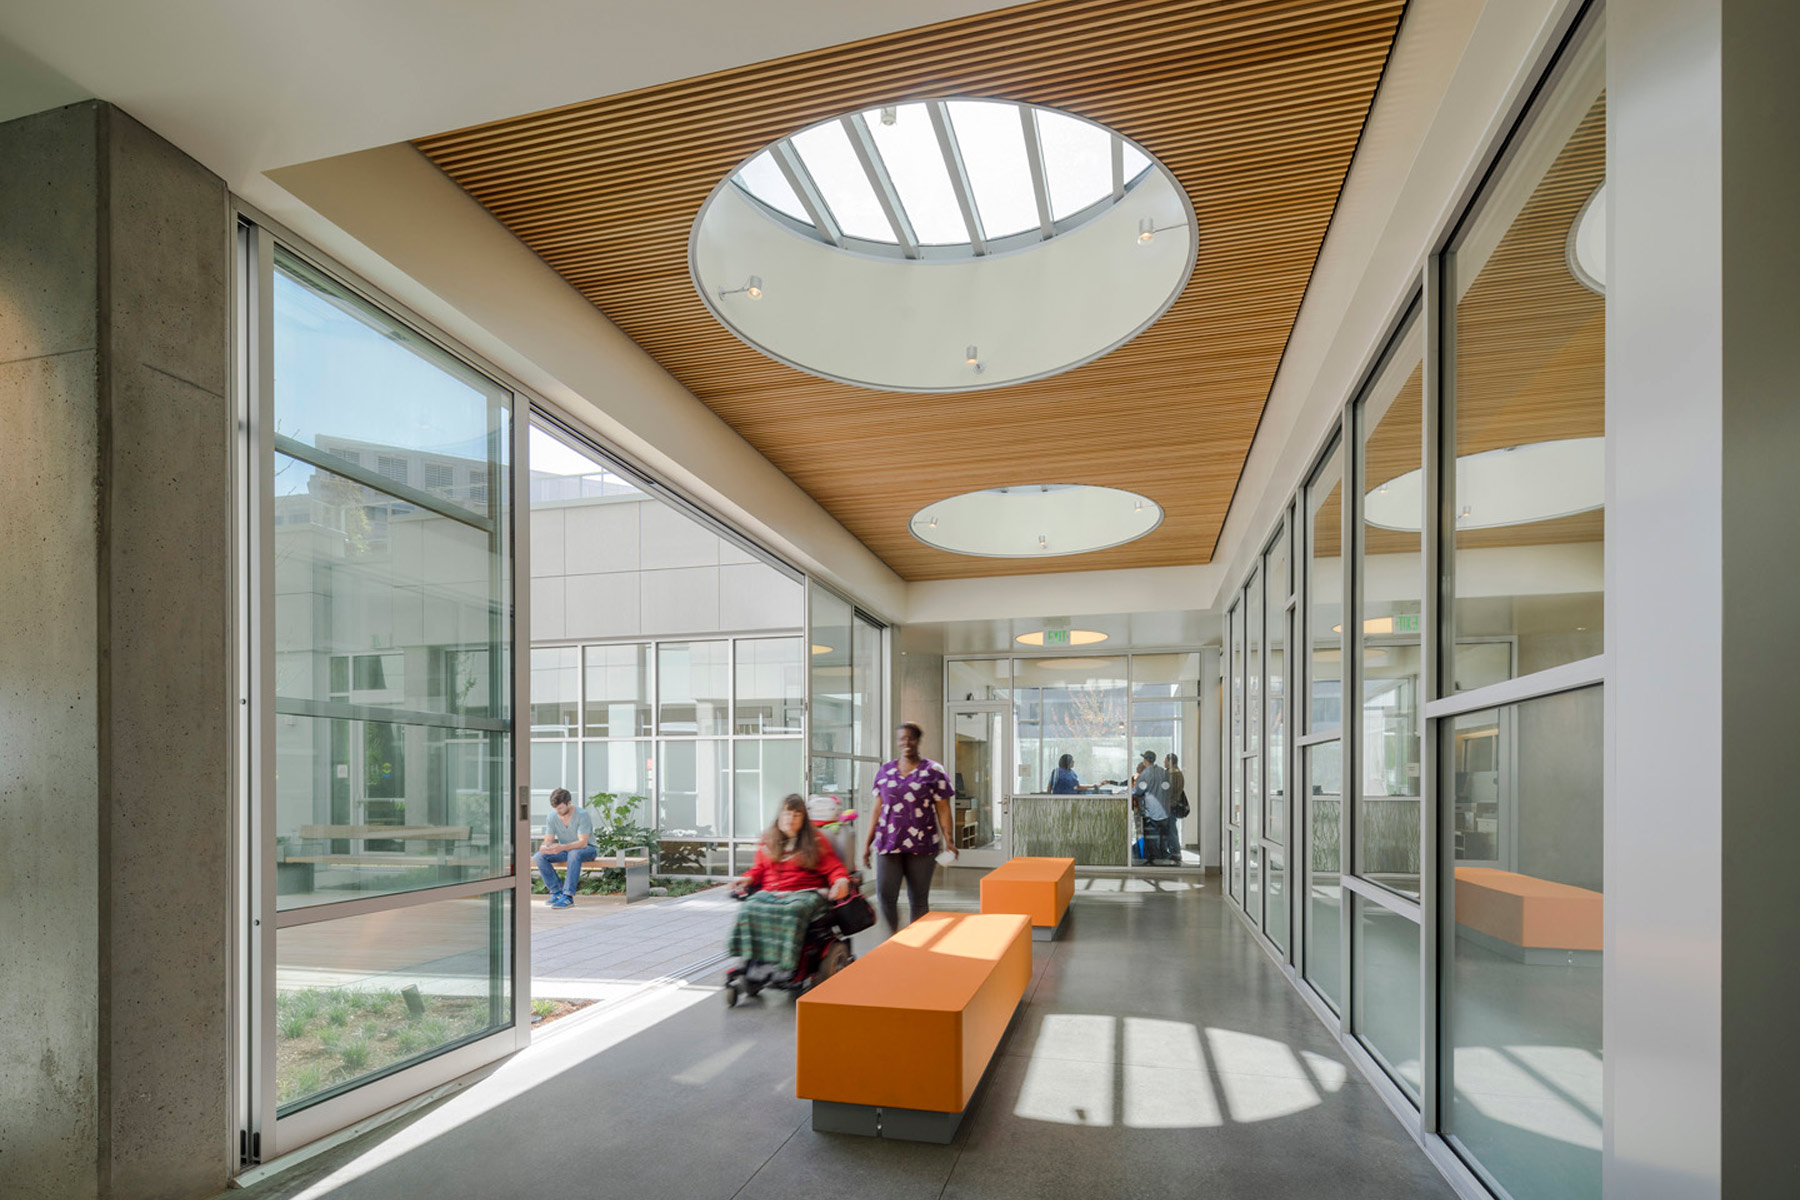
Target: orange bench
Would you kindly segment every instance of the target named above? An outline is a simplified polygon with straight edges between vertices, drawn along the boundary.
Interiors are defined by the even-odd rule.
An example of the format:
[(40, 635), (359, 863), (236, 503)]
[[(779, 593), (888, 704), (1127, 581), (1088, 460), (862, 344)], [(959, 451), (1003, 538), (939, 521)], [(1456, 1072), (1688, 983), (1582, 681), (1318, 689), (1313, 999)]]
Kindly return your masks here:
[[(796, 1004), (796, 1095), (813, 1101), (812, 1126), (816, 1131), (949, 1143), (1024, 994), (1033, 962), (1027, 920), (1022, 916), (931, 913), (801, 996)], [(902, 1053), (870, 1071), (873, 1047), (901, 1048)]]
[(1603, 893), (1492, 868), (1456, 867), (1454, 909), (1459, 933), (1495, 951), (1528, 963), (1567, 963), (1575, 953), (1600, 952), (1603, 946)]
[(982, 878), (980, 885), (981, 910), (984, 914), (1001, 913), (1026, 915), (1031, 921), (1034, 940), (1051, 940), (1056, 936), (1067, 913), (1074, 891), (1074, 859), (1054, 857), (1014, 857)]

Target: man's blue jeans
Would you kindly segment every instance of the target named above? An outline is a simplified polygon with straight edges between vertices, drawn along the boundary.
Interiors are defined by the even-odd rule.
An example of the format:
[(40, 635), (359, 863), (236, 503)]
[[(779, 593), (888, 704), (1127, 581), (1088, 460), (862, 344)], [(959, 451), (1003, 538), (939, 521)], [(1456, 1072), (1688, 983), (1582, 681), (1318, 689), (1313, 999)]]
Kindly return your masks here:
[[(534, 855), (533, 861), (550, 895), (555, 896), (559, 891), (570, 896), (574, 896), (583, 864), (594, 861), (598, 851), (591, 846), (575, 850), (545, 853), (540, 851)], [(566, 864), (566, 882), (559, 881), (552, 864)]]

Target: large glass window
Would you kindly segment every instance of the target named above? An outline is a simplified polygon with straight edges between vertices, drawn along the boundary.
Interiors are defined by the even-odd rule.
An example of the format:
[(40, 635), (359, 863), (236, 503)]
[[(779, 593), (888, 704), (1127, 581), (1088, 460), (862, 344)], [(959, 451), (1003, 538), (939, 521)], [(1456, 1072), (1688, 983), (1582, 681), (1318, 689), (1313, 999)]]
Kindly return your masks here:
[(1332, 733), (1341, 730), (1343, 685), (1343, 562), (1341, 540), (1343, 452), (1341, 446), (1333, 450), (1306, 489), (1305, 505), (1309, 561), (1306, 582), (1306, 603), (1311, 651), (1307, 704), (1307, 733), (1316, 734)]
[(804, 687), (802, 639), (797, 638), (752, 638), (736, 642), (735, 715), (734, 730), (740, 734), (799, 734), (802, 730)]
[(1343, 960), (1341, 918), (1343, 888), (1341, 880), (1342, 744), (1332, 740), (1307, 747), (1304, 755), (1305, 785), (1305, 826), (1308, 850), (1309, 885), (1306, 889), (1305, 942), (1303, 961), (1304, 975), (1335, 1009), (1341, 1009)]
[(584, 732), (587, 737), (623, 737), (644, 736), (650, 733), (650, 696), (649, 645), (637, 644), (590, 646), (584, 649), (586, 664), (585, 680), (586, 700)]
[[(276, 246), (271, 273), (253, 293), (268, 306), (269, 343), (258, 318), (245, 323), (245, 338), (270, 361), (273, 391), (251, 390), (269, 470), (256, 479), (256, 510), (268, 514), (252, 549), (273, 584), (273, 607), (256, 615), (255, 637), (272, 649), (274, 670), (253, 714), (257, 755), (273, 755), (256, 777), (256, 860), (272, 848), (274, 911), (253, 902), (255, 938), (273, 930), (257, 969), (273, 975), (250, 994), (274, 996), (274, 1010), (259, 1014), (275, 1037), (250, 1049), (251, 1095), (273, 1094), (275, 1110), (253, 1114), (266, 1151), (283, 1151), (287, 1117), (512, 1025), (513, 602), (510, 489), (513, 394), (300, 258)], [(567, 652), (532, 659), (529, 721), (564, 746), (579, 720), (578, 667)], [(476, 892), (442, 900), (431, 891), (454, 883)], [(246, 229), (245, 249), (259, 251), (264, 234)], [(245, 265), (254, 276), (268, 260), (251, 251)]]
[(533, 738), (575, 737), (580, 729), (580, 652), (572, 646), (532, 650), (531, 731)]
[(1524, 675), (1602, 653), (1605, 465), (1605, 170), (1606, 114), (1603, 53), (1584, 46), (1561, 84), (1508, 151), (1503, 176), (1489, 189), (1447, 258), (1448, 284), (1455, 302), (1455, 353), (1453, 386), (1454, 469), (1444, 480), (1454, 518), (1454, 566), (1449, 599), (1457, 640), (1447, 658), (1447, 690), (1468, 690), (1492, 676), (1493, 659), (1469, 671), (1465, 639), (1504, 638), (1517, 642), (1511, 671)]
[(1416, 319), (1408, 322), (1356, 409), (1362, 496), (1359, 505), (1358, 560), (1360, 571), (1352, 643), (1359, 648), (1362, 682), (1355, 842), (1358, 874), (1416, 898), (1420, 873), (1422, 702), (1421, 618), (1423, 595), (1422, 540), (1422, 324)]
[(688, 643), (661, 643), (658, 648), (658, 733), (664, 735), (716, 735), (730, 732), (729, 714), (731, 657), (729, 644), (726, 640)]
[[(275, 778), (274, 819), (278, 904), (283, 909), (510, 874), (510, 670), (489, 668), (508, 651), (509, 555), (497, 496), (452, 481), (502, 477), (511, 396), (296, 258), (278, 254), (273, 293), (273, 503)], [(430, 490), (417, 487), (428, 461), (452, 476)], [(546, 702), (559, 726), (569, 712), (560, 695)], [(558, 692), (567, 679), (551, 671)]]
[(1042, 788), (1062, 754), (1072, 755), (1076, 774), (1085, 785), (1129, 780), (1133, 770), (1128, 758), (1127, 720), (1129, 707), (1126, 660), (1121, 657), (1086, 656), (1063, 659), (1017, 659), (1013, 665), (1017, 727), (1023, 731), (1035, 730), (1038, 755), (1034, 762), (1021, 757), (1029, 787)]
[(1600, 1194), (1602, 1131), (1602, 690), (1590, 688), (1458, 717), (1445, 725), (1443, 749), (1451, 767), (1455, 857), (1445, 911), (1456, 932), (1445, 979), (1445, 1130), (1514, 1196), (1595, 1197)]
[(1360, 894), (1351, 893), (1355, 1033), (1416, 1103), (1422, 1086), (1422, 1052), (1420, 927), (1416, 920)]
[(1265, 589), (1264, 624), (1266, 640), (1264, 694), (1265, 762), (1265, 803), (1264, 838), (1280, 844), (1286, 837), (1286, 787), (1287, 723), (1286, 654), (1291, 555), (1285, 527), (1265, 556)]

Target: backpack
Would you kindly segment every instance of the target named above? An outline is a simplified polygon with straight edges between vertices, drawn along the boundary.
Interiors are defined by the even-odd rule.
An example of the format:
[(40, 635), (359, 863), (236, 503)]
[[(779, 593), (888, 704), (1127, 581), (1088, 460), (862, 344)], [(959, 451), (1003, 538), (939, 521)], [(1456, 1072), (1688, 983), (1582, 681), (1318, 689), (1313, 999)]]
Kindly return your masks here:
[(1188, 797), (1184, 786), (1175, 797), (1170, 807), (1170, 814), (1177, 819), (1182, 819), (1189, 816), (1190, 808)]

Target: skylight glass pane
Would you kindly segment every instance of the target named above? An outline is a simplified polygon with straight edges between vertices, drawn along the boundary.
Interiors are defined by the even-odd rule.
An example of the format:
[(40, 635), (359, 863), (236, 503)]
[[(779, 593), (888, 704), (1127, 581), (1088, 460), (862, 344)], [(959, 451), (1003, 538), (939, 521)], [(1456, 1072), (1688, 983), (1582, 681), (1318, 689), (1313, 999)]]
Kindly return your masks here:
[(1144, 173), (1151, 163), (1151, 159), (1138, 150), (1128, 142), (1123, 147), (1123, 181), (1128, 185)]
[(946, 104), (983, 227), (988, 238), (1002, 237), (1036, 228), (1039, 223), (1018, 107), (1007, 102), (951, 101)]
[(1098, 127), (1062, 114), (1038, 110), (1037, 122), (1054, 220), (1060, 220), (1109, 196), (1111, 192), (1111, 134)]
[(776, 163), (771, 151), (765, 150), (746, 163), (737, 174), (737, 180), (755, 198), (773, 208), (810, 226), (811, 220), (792, 188)]
[(863, 116), (919, 242), (926, 245), (966, 245), (970, 240), (926, 106), (918, 102), (896, 106), (893, 125), (883, 125), (880, 108), (867, 110)]
[(892, 244), (896, 241), (893, 230), (881, 208), (873, 188), (856, 155), (841, 123), (834, 120), (795, 135), (791, 140), (842, 232), (852, 237)]

